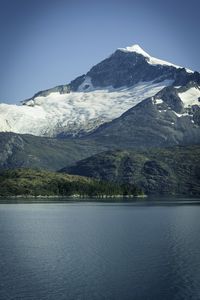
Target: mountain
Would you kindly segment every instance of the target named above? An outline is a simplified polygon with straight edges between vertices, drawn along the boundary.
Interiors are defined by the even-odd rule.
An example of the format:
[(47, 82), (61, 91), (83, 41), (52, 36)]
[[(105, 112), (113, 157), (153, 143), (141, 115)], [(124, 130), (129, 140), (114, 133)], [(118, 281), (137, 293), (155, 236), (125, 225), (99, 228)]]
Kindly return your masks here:
[(54, 88), (39, 92), (30, 99), (21, 102), (21, 105), (16, 105), (0, 104), (0, 132), (13, 132), (21, 134), (29, 134), (50, 137), (83, 136), (96, 130), (102, 125), (118, 118), (127, 111), (141, 103), (146, 99), (154, 96), (163, 89), (167, 87), (187, 86), (190, 82), (194, 82), (199, 88), (200, 82), (200, 74), (189, 70), (155, 58), (149, 55), (137, 45), (129, 47), (117, 49), (112, 55), (95, 66), (91, 68), (88, 73), (79, 77), (65, 85), (58, 86)]
[(80, 161), (70, 167), (63, 168), (61, 172), (85, 176), (121, 184), (123, 183), (130, 184), (134, 184), (143, 190), (147, 194), (153, 194), (196, 195), (200, 196), (200, 146), (194, 146), (165, 148), (159, 149), (157, 148), (144, 151), (132, 150), (122, 150), (102, 152), (93, 156)]

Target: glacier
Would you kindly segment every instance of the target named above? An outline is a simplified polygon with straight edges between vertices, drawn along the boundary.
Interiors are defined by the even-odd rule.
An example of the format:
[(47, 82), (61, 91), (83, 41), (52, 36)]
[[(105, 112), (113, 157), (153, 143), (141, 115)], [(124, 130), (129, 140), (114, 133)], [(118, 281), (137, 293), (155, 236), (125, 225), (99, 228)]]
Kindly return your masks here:
[[(115, 89), (111, 87), (105, 88), (98, 88), (94, 89), (93, 87), (88, 91), (83, 91), (82, 86), (80, 86), (79, 91), (65, 94), (55, 93), (51, 93), (45, 97), (37, 97), (28, 101), (24, 102), (24, 105), (18, 105), (0, 104), (0, 128), (2, 132), (13, 132), (23, 134), (30, 134), (38, 136), (43, 136), (54, 137), (64, 133), (67, 135), (75, 136), (92, 131), (104, 123), (112, 120), (116, 118), (145, 99), (154, 95), (165, 87), (171, 85), (173, 81), (171, 80), (165, 80), (159, 83), (149, 82), (141, 82), (129, 88), (126, 87)], [(91, 82), (88, 78), (86, 82)]]

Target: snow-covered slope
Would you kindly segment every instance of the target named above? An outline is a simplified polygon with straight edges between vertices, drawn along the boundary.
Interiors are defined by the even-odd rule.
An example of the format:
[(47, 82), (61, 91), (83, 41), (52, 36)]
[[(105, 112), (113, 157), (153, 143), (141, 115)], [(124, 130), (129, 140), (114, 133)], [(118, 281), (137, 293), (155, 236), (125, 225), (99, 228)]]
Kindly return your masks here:
[(98, 89), (84, 93), (80, 85), (80, 92), (73, 92), (65, 94), (55, 93), (51, 93), (45, 97), (37, 97), (32, 100), (27, 101), (24, 105), (19, 106), (15, 105), (0, 104), (0, 127), (1, 131), (9, 131), (23, 134), (27, 133), (40, 136), (55, 136), (63, 133), (67, 135), (74, 135), (90, 131), (102, 124), (118, 117), (123, 113), (143, 100), (154, 95), (160, 90), (166, 86), (170, 85), (172, 81), (166, 80), (160, 83), (144, 82), (140, 83), (130, 88), (125, 87), (118, 89), (114, 89), (111, 87), (107, 89)]
[(200, 106), (200, 87), (196, 86), (194, 87), (192, 87), (187, 90), (183, 92), (178, 93), (179, 96), (183, 103), (185, 108), (191, 107), (195, 105), (196, 105)]

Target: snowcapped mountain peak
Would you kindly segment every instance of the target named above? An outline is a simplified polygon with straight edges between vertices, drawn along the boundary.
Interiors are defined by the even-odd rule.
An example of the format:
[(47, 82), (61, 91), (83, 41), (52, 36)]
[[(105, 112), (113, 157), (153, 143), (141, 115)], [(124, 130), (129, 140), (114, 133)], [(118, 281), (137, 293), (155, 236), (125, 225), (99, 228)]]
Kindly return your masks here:
[(133, 44), (135, 45), (124, 47), (126, 48), (118, 48), (118, 50), (125, 52), (135, 52), (142, 55), (146, 57), (150, 57), (150, 55), (143, 50), (138, 44)]
[[(171, 66), (178, 69), (183, 67), (171, 63), (157, 58), (151, 56), (141, 48), (138, 44), (133, 44), (135, 45), (124, 47), (126, 48), (119, 48), (117, 49), (123, 52), (133, 52), (141, 55), (145, 57), (147, 62), (152, 65), (158, 65)], [(189, 73), (193, 73), (193, 71), (189, 69), (187, 69), (185, 70)]]
[[(154, 58), (144, 51), (139, 45), (136, 44), (125, 48), (120, 48), (110, 56), (94, 66), (86, 73), (76, 78), (69, 83), (36, 93), (32, 98), (22, 101), (20, 106), (14, 105), (0, 104), (0, 131), (8, 131), (23, 134), (31, 134), (41, 136), (81, 136), (96, 129), (101, 125), (120, 117), (124, 113), (146, 99), (154, 96), (164, 88), (172, 85), (179, 86), (183, 86), (192, 81), (200, 83), (200, 73), (195, 73), (189, 74), (189, 72), (167, 62)], [(193, 105), (195, 97), (195, 105), (199, 103), (199, 91), (191, 89), (188, 93), (180, 95), (181, 100), (185, 106)]]

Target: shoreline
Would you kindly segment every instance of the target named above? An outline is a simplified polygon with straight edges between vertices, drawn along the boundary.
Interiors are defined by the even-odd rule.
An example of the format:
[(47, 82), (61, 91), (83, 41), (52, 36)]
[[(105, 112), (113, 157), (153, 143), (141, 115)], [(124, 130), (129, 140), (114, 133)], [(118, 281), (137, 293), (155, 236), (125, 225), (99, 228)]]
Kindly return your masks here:
[(85, 199), (89, 198), (93, 199), (97, 199), (116, 198), (146, 198), (149, 196), (147, 195), (104, 195), (100, 196), (82, 195), (75, 194), (75, 195), (37, 195), (38, 196), (32, 195), (16, 195), (4, 196), (0, 196), (0, 201), (2, 198), (11, 199), (18, 199), (22, 198), (29, 199), (51, 199), (55, 198), (60, 199), (58, 198), (65, 199), (70, 199), (68, 198), (77, 199)]

